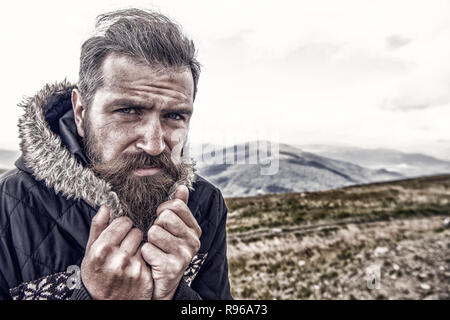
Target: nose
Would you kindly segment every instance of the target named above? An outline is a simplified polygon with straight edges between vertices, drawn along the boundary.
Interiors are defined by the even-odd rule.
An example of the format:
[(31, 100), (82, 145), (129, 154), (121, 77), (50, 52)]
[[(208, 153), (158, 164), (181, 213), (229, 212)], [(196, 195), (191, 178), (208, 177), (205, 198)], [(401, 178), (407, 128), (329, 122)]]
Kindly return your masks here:
[(164, 139), (164, 132), (159, 119), (150, 119), (139, 128), (139, 137), (136, 143), (136, 147), (144, 151), (148, 154), (152, 156), (156, 156), (162, 153), (166, 147)]

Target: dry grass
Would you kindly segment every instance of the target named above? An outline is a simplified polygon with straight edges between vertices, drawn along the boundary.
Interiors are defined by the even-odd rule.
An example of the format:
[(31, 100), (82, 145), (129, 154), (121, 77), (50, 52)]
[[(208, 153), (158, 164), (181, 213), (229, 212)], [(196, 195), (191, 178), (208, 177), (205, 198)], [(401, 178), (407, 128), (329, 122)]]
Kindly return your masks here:
[[(295, 194), (233, 199), (227, 199), (231, 211), (229, 222), (229, 242), (228, 251), (232, 292), (235, 298), (249, 299), (395, 299), (450, 298), (450, 230), (443, 227), (443, 219), (449, 216), (450, 177), (431, 178), (418, 184), (417, 179), (405, 182), (377, 184), (309, 194)], [(380, 268), (380, 289), (367, 289), (367, 268)], [(307, 211), (303, 220), (296, 220), (294, 207)], [(325, 223), (329, 224), (327, 228), (314, 226)], [(350, 215), (341, 215), (339, 210), (345, 210)], [(313, 215), (322, 212), (318, 217)]]

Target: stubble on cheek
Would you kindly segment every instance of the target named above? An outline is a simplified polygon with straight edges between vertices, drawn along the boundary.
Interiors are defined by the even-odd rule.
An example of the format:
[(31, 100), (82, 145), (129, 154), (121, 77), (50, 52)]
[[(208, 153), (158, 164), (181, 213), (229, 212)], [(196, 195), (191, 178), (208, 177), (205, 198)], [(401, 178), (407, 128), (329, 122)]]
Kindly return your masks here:
[(91, 162), (96, 162), (98, 163), (110, 161), (120, 155), (120, 150), (124, 149), (128, 140), (126, 138), (132, 134), (134, 129), (129, 125), (125, 125), (116, 121), (112, 120), (93, 124), (88, 113), (84, 128), (85, 133), (84, 144), (85, 150)]

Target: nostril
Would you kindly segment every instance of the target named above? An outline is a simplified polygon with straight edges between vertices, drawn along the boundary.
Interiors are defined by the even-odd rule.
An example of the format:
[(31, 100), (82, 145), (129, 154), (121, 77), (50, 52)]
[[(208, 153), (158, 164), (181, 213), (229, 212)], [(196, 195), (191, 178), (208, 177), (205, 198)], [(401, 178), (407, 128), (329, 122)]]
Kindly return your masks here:
[(136, 143), (136, 147), (149, 155), (154, 156), (156, 156), (160, 154), (164, 151), (165, 147), (165, 145), (162, 141), (158, 141), (154, 139), (150, 140), (146, 140), (142, 139)]

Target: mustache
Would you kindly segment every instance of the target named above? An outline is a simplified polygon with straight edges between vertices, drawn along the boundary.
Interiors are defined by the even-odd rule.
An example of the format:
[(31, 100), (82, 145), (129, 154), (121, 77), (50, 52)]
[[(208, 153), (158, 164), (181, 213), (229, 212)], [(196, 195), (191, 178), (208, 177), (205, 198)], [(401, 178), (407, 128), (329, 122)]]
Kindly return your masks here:
[(113, 176), (119, 174), (128, 173), (136, 169), (147, 167), (153, 167), (161, 169), (171, 176), (176, 177), (178, 173), (177, 167), (171, 159), (171, 155), (170, 151), (165, 150), (161, 154), (154, 156), (148, 154), (144, 152), (136, 153), (129, 153), (123, 154), (116, 158), (105, 163), (94, 163), (95, 170), (109, 176)]

